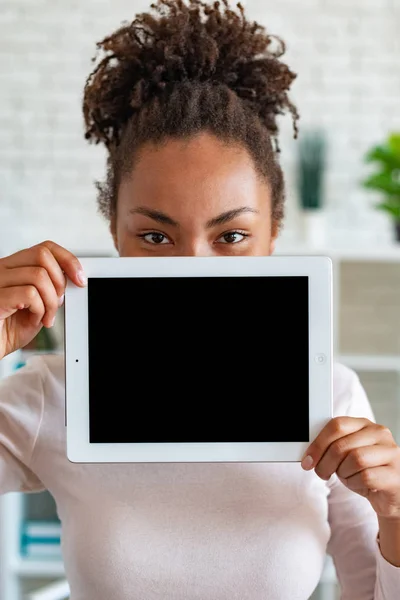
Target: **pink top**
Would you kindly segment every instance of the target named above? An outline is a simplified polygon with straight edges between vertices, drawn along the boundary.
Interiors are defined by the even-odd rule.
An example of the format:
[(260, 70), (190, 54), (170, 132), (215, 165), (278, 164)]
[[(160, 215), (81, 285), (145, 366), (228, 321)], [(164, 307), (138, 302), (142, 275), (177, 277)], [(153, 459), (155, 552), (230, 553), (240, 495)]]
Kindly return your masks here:
[[(377, 517), (366, 499), (350, 491), (334, 476), (326, 483), (313, 472), (303, 471), (299, 463), (153, 464), (73, 464), (66, 459), (64, 417), (64, 371), (63, 356), (34, 357), (27, 365), (0, 383), (0, 492), (49, 490), (55, 499), (63, 528), (63, 553), (72, 600), (299, 600), (309, 599), (319, 581), (327, 552), (333, 557), (342, 591), (341, 600), (400, 600), (400, 570), (386, 561), (381, 554), (377, 540)], [(373, 417), (369, 403), (356, 374), (343, 365), (334, 365), (334, 414)]]

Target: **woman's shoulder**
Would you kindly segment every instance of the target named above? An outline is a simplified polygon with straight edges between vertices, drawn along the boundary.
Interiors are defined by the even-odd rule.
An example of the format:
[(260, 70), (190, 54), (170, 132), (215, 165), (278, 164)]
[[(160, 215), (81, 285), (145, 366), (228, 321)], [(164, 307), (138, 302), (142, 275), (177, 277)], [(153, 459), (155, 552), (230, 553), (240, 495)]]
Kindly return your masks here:
[(333, 416), (343, 416), (343, 415), (368, 418), (372, 420), (374, 419), (370, 403), (364, 388), (357, 373), (349, 367), (339, 362), (334, 362), (333, 367)]
[(45, 353), (40, 355), (37, 355), (31, 359), (37, 366), (37, 368), (41, 370), (45, 377), (51, 377), (64, 385), (65, 381), (65, 368), (64, 353)]
[(17, 368), (1, 381), (1, 389), (11, 392), (15, 392), (19, 397), (23, 397), (25, 391), (30, 397), (35, 392), (39, 395), (45, 396), (64, 395), (65, 379), (64, 358), (63, 354), (49, 354), (34, 354), (23, 359)]
[(52, 377), (58, 380), (65, 380), (64, 357), (63, 353), (45, 353), (41, 353), (29, 355), (23, 362), (23, 366), (15, 372), (23, 372), (24, 369), (31, 372), (37, 372), (43, 377)]
[(339, 396), (348, 393), (348, 391), (352, 389), (358, 377), (357, 373), (352, 369), (342, 363), (334, 361), (333, 364), (333, 391), (335, 396)]
[[(0, 459), (10, 465), (10, 480), (6, 480), (7, 474), (2, 482), (1, 491), (21, 489), (38, 489), (42, 486), (34, 477), (31, 468), (33, 450), (37, 445), (43, 425), (51, 419), (51, 426), (46, 429), (51, 432), (57, 428), (52, 425), (56, 422), (63, 422), (64, 376), (63, 355), (33, 355), (28, 358), (22, 356), (22, 360), (11, 374), (2, 378), (0, 382)], [(15, 468), (13, 457), (17, 459), (19, 465), (25, 465), (28, 470), (23, 472), (24, 481), (16, 481), (12, 473), (21, 475), (20, 467)], [(46, 442), (48, 447), (48, 438)]]
[(36, 355), (29, 359), (26, 364), (27, 369), (35, 371), (39, 374), (46, 404), (54, 402), (57, 406), (60, 398), (64, 401), (65, 389), (65, 370), (64, 355), (61, 353), (43, 353), (45, 354)]

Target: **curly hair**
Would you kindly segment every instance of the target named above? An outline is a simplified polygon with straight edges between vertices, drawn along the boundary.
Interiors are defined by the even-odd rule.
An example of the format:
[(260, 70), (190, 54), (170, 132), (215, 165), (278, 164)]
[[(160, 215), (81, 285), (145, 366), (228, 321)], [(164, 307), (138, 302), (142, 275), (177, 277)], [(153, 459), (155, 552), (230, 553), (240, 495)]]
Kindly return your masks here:
[(209, 132), (221, 139), (241, 144), (250, 152), (257, 170), (266, 178), (271, 190), (273, 221), (279, 225), (284, 215), (284, 187), (282, 171), (278, 161), (279, 148), (277, 116), (289, 112), (292, 117), (295, 138), (297, 134), (298, 111), (288, 97), (288, 91), (296, 75), (280, 59), (286, 50), (284, 42), (278, 37), (268, 34), (262, 25), (248, 20), (240, 3), (233, 9), (229, 7), (228, 0), (216, 1), (210, 4), (199, 0), (157, 0), (147, 12), (138, 14), (132, 22), (123, 22), (121, 27), (98, 43), (97, 65), (88, 77), (84, 88), (83, 107), (86, 139), (95, 143), (103, 143), (107, 149), (107, 177), (104, 183), (97, 182), (99, 211), (109, 220), (115, 215), (118, 189), (122, 177), (132, 170), (138, 149), (147, 142), (160, 143), (169, 137), (187, 138), (203, 131)]

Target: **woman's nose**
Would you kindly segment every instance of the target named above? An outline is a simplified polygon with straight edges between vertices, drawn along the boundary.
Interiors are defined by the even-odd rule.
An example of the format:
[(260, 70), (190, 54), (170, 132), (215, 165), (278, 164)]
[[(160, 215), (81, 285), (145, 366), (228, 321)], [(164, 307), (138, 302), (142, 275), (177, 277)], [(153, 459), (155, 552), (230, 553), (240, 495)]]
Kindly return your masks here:
[(212, 248), (209, 243), (203, 240), (193, 239), (195, 240), (188, 240), (183, 243), (178, 245), (176, 248), (175, 256), (186, 256), (197, 257), (212, 256), (213, 252)]

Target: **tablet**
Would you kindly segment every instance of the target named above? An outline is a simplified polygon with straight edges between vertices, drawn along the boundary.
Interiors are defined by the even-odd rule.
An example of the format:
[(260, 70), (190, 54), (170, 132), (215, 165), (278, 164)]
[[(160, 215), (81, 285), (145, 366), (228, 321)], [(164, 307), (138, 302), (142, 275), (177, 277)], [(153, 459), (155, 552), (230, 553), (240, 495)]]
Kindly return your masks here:
[(86, 288), (80, 288), (68, 281), (65, 298), (65, 338), (67, 457), (72, 462), (102, 463), (141, 462), (237, 462), (300, 461), (308, 445), (332, 416), (332, 265), (329, 257), (317, 256), (173, 257), (79, 258), (89, 280)]

